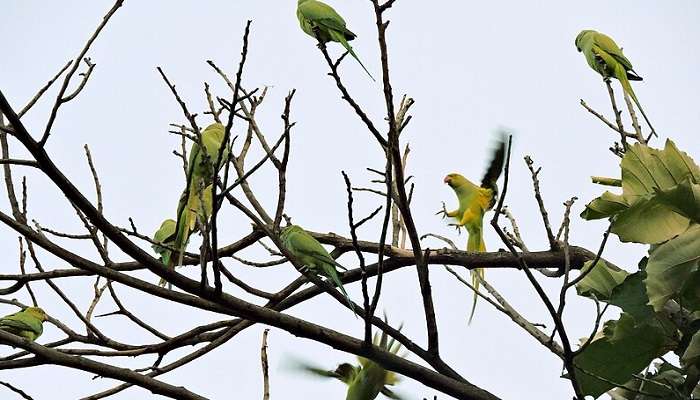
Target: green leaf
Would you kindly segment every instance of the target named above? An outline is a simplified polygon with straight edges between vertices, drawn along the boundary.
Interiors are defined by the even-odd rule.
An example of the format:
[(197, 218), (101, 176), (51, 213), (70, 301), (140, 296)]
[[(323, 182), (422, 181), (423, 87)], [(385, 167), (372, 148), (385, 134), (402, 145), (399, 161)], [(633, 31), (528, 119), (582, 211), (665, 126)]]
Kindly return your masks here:
[(607, 218), (617, 214), (622, 211), (626, 210), (629, 206), (625, 201), (622, 196), (606, 191), (599, 197), (587, 204), (585, 210), (581, 213), (581, 217), (586, 220), (591, 220)]
[(638, 373), (648, 366), (655, 358), (667, 352), (668, 345), (663, 331), (656, 326), (645, 324), (636, 326), (634, 318), (630, 314), (622, 313), (618, 321), (607, 321), (603, 330), (604, 335), (591, 343), (578, 355), (574, 359), (574, 363), (577, 370), (577, 378), (580, 388), (584, 395), (590, 395), (596, 398), (617, 385), (630, 381), (633, 374)]
[(581, 274), (588, 273), (580, 282), (576, 284), (576, 290), (579, 295), (593, 298), (605, 301), (609, 300), (612, 292), (614, 288), (624, 281), (628, 273), (622, 270), (614, 270), (608, 266), (601, 258), (593, 268), (591, 272), (586, 273), (591, 267), (593, 260), (585, 262), (581, 270)]
[(700, 169), (686, 153), (679, 151), (672, 141), (667, 140), (664, 150), (654, 149), (638, 143), (628, 148), (621, 162), (621, 175), (622, 195), (607, 192), (590, 202), (580, 216), (587, 220), (614, 217), (611, 231), (619, 236), (622, 241), (655, 244), (664, 242), (685, 231), (690, 223), (689, 219), (697, 221), (700, 217)]
[(693, 336), (681, 359), (682, 362), (687, 365), (695, 363), (700, 361), (700, 330), (693, 335)]
[(676, 236), (687, 230), (690, 223), (688, 219), (670, 209), (652, 197), (650, 198), (639, 199), (635, 204), (619, 214), (612, 223), (611, 232), (617, 234), (621, 241), (654, 244), (663, 242)]
[(686, 181), (670, 189), (657, 191), (656, 197), (660, 203), (670, 208), (675, 212), (692, 220), (696, 223), (700, 223), (700, 184), (691, 183), (688, 179)]
[(692, 273), (689, 279), (685, 283), (681, 292), (681, 303), (683, 307), (687, 309), (696, 311), (700, 310), (700, 268)]
[(677, 295), (691, 276), (697, 269), (700, 258), (700, 224), (695, 224), (682, 234), (675, 238), (657, 247), (650, 256), (646, 269), (647, 277), (645, 281), (649, 303), (656, 311), (660, 311), (668, 300)]
[[(678, 369), (666, 367), (668, 364), (663, 363), (656, 373), (652, 374), (646, 374), (644, 382), (639, 378), (634, 378), (625, 384), (623, 388), (617, 388), (607, 393), (611, 396), (611, 400), (647, 400), (670, 399), (677, 399), (674, 395), (682, 386), (685, 381), (683, 374)], [(646, 394), (639, 393), (640, 389)]]
[[(678, 161), (675, 157), (667, 157), (664, 150), (662, 151), (638, 143), (628, 148), (621, 162), (622, 178), (623, 196), (628, 203), (632, 205), (642, 197), (655, 192), (655, 189), (663, 189), (672, 187), (680, 183), (670, 170), (682, 171), (684, 165)], [(673, 168), (669, 168), (667, 164), (673, 164)], [(686, 176), (691, 172), (687, 171)]]
[(612, 291), (610, 299), (608, 303), (620, 307), (626, 313), (634, 317), (637, 323), (643, 322), (648, 318), (654, 315), (652, 307), (648, 305), (648, 299), (645, 285), (643, 281), (646, 275), (644, 271), (639, 271), (626, 277), (622, 283), (615, 287)]
[(687, 153), (680, 151), (676, 146), (674, 142), (669, 139), (666, 140), (664, 151), (664, 165), (674, 177), (677, 182), (681, 182), (689, 176), (694, 183), (700, 183), (700, 167), (689, 157)]

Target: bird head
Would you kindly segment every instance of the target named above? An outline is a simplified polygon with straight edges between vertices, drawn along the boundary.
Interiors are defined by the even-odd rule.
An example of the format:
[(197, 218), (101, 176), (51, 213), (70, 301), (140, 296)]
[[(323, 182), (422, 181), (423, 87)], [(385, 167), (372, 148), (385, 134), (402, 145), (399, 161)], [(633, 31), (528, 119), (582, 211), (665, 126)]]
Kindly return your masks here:
[(456, 188), (468, 182), (467, 181), (465, 177), (459, 174), (455, 173), (449, 173), (443, 180), (443, 182), (447, 184), (452, 188)]
[(575, 40), (575, 45), (579, 53), (580, 52), (581, 52), (583, 47), (582, 42), (584, 39), (584, 37), (591, 33), (596, 32), (593, 30), (582, 30), (577, 36)]
[(44, 311), (44, 310), (39, 307), (29, 307), (25, 309), (25, 312), (37, 318), (42, 321), (42, 322), (47, 320), (49, 318), (48, 317)]
[(357, 371), (356, 367), (349, 363), (343, 363), (338, 365), (334, 372), (337, 375), (338, 379), (347, 384), (349, 384), (354, 378)]
[(296, 225), (289, 225), (282, 229), (280, 233), (280, 237), (284, 240), (285, 237), (294, 232), (297, 232), (303, 230), (300, 226)]
[[(176, 221), (172, 219), (166, 219), (161, 225), (159, 229), (156, 232), (153, 237), (153, 241), (157, 243), (165, 243), (173, 240), (176, 233)], [(156, 252), (165, 251), (163, 247), (153, 243), (152, 247)]]

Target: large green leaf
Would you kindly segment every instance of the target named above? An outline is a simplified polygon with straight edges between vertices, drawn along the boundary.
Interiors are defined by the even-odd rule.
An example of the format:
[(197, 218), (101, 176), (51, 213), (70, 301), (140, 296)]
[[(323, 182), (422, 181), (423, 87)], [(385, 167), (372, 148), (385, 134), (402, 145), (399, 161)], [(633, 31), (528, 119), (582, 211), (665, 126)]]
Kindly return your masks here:
[(663, 242), (676, 236), (687, 230), (690, 222), (687, 218), (675, 212), (652, 197), (640, 199), (637, 203), (620, 213), (615, 219), (611, 228), (611, 232), (616, 233), (622, 242), (633, 242), (653, 244)]
[(681, 359), (684, 364), (692, 364), (700, 361), (700, 330), (693, 335), (693, 336)]
[[(633, 205), (642, 197), (655, 192), (655, 189), (663, 189), (672, 187), (680, 183), (675, 177), (671, 170), (682, 170), (683, 164), (677, 166), (678, 160), (674, 157), (666, 157), (665, 151), (659, 150), (637, 143), (628, 148), (621, 162), (623, 195), (628, 204)], [(672, 168), (667, 167), (667, 164), (674, 164)], [(668, 158), (665, 163), (662, 159)], [(691, 172), (688, 170), (686, 176)]]
[(664, 354), (668, 351), (668, 343), (663, 331), (657, 326), (646, 324), (639, 326), (635, 325), (635, 320), (631, 315), (623, 313), (619, 320), (606, 322), (603, 332), (603, 336), (592, 342), (578, 355), (574, 359), (579, 385), (584, 395), (590, 395), (596, 398), (617, 385), (611, 383), (623, 384), (631, 379), (633, 374), (637, 374), (649, 365), (655, 358)]
[(700, 261), (700, 224), (694, 224), (687, 231), (675, 238), (657, 247), (650, 256), (646, 268), (647, 277), (645, 281), (649, 303), (656, 311), (660, 311), (666, 302), (680, 292), (683, 286), (697, 269)]
[(687, 153), (680, 151), (676, 146), (674, 142), (669, 139), (666, 140), (664, 151), (664, 157), (662, 160), (665, 166), (674, 177), (675, 180), (680, 183), (689, 176), (693, 183), (700, 183), (700, 168)]
[(668, 207), (677, 213), (690, 219), (696, 223), (700, 223), (700, 184), (692, 183), (689, 179), (670, 189), (657, 191), (656, 197), (660, 203)]
[[(644, 380), (634, 378), (625, 384), (623, 388), (617, 388), (607, 393), (611, 398), (611, 400), (640, 400), (679, 399), (675, 395), (682, 387), (685, 380), (684, 376), (677, 368), (669, 367), (664, 363), (658, 371), (652, 374), (650, 373), (646, 375)], [(640, 389), (644, 394), (639, 393)]]
[(624, 281), (612, 290), (610, 301), (607, 303), (620, 307), (626, 313), (634, 317), (637, 323), (643, 322), (648, 318), (654, 315), (652, 307), (648, 305), (648, 298), (646, 292), (646, 288), (643, 281), (646, 275), (644, 271), (639, 271), (626, 277)]
[(624, 281), (628, 273), (622, 270), (614, 270), (608, 266), (601, 258), (589, 273), (588, 271), (591, 267), (593, 260), (585, 262), (581, 270), (582, 274), (586, 273), (586, 275), (580, 282), (576, 284), (576, 290), (579, 295), (593, 298), (604, 301), (608, 301), (614, 288)]
[(700, 268), (692, 273), (690, 277), (684, 284), (683, 288), (681, 291), (681, 299), (680, 303), (685, 309), (695, 311), (700, 311)]
[(612, 232), (617, 234), (621, 240), (652, 244), (662, 243), (685, 231), (690, 223), (688, 218), (693, 219), (700, 214), (698, 198), (700, 198), (700, 187), (696, 187), (700, 179), (700, 169), (688, 155), (678, 150), (672, 141), (667, 140), (664, 150), (654, 149), (638, 143), (628, 148), (621, 162), (622, 188), (622, 195), (607, 192), (590, 202), (582, 213), (581, 217), (588, 220), (612, 217)]
[(626, 210), (629, 206), (621, 195), (614, 194), (609, 191), (605, 191), (602, 195), (589, 203), (581, 214), (581, 217), (587, 220), (591, 220), (607, 218), (617, 214), (622, 211)]

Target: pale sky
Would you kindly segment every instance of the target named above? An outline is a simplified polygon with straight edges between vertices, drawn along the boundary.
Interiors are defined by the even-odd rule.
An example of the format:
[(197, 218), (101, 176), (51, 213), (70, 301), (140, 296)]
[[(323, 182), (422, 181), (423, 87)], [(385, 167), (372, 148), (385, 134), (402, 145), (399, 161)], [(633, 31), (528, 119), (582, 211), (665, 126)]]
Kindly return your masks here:
[[(700, 114), (697, 110), (699, 55), (695, 41), (699, 36), (700, 2), (590, 1), (585, 4), (556, 1), (447, 2), (398, 0), (390, 14), (389, 42), (392, 82), (397, 100), (405, 93), (414, 98), (413, 120), (401, 139), (412, 146), (408, 169), (416, 184), (413, 208), (419, 232), (446, 235), (465, 247), (466, 240), (435, 215), (442, 201), (455, 205), (454, 195), (442, 182), (443, 175), (454, 171), (480, 181), (495, 129), (508, 126), (515, 134), (508, 204), (516, 216), (531, 251), (547, 248), (523, 156), (530, 154), (543, 169), (539, 179), (554, 225), (559, 226), (564, 201), (576, 195), (571, 243), (596, 250), (606, 223), (583, 222), (578, 216), (586, 202), (605, 189), (591, 185), (589, 175), (618, 176), (618, 160), (607, 149), (617, 135), (578, 105), (580, 99), (612, 118), (605, 87), (574, 47), (574, 38), (581, 29), (596, 29), (612, 36), (645, 79), (632, 85), (661, 137), (651, 144), (659, 146), (669, 137), (698, 161)], [(161, 66), (193, 110), (200, 112), (199, 125), (209, 124), (204, 112), (203, 81), (209, 82), (218, 95), (229, 97), (225, 87), (205, 61), (214, 60), (232, 76), (239, 59), (242, 32), (247, 19), (253, 20), (245, 87), (271, 87), (257, 119), (270, 138), (281, 133), (283, 100), (289, 89), (298, 89), (292, 108), (294, 127), (286, 212), (307, 229), (348, 235), (344, 184), (340, 171), (348, 171), (355, 185), (367, 186), (372, 177), (364, 168), (383, 166), (383, 155), (369, 133), (340, 96), (312, 39), (299, 31), (294, 1), (126, 1), (88, 54), (97, 67), (81, 96), (61, 109), (47, 149), (57, 164), (90, 197), (95, 193), (81, 146), (89, 144), (103, 184), (106, 216), (122, 227), (133, 217), (141, 231), (150, 235), (164, 218), (173, 217), (183, 183), (181, 167), (171, 152), (180, 142), (168, 132), (168, 123), (184, 121), (179, 108), (154, 68)], [(472, 294), (440, 267), (433, 267), (431, 275), (444, 359), (471, 382), (504, 399), (570, 399), (570, 382), (560, 378), (561, 362), (486, 302), (479, 302), (473, 324), (466, 325)], [(0, 88), (18, 110), (71, 58), (75, 57), (113, 2), (2, 0), (0, 4), (1, 61)], [(262, 325), (255, 325), (213, 353), (161, 378), (213, 399), (262, 397), (259, 353)], [(283, 360), (290, 355), (313, 360), (330, 369), (354, 357), (273, 328), (269, 338), (272, 399), (344, 398), (344, 387), (340, 382), (317, 380), (285, 371)], [(2, 372), (1, 378), (24, 389), (35, 398), (74, 399), (114, 386), (116, 382), (57, 367)], [(395, 325), (403, 321), (405, 334), (425, 346), (423, 314), (414, 267), (386, 275), (380, 307)], [(28, 175), (30, 217), (44, 226), (79, 233), (83, 227), (68, 204), (48, 180), (27, 169), (14, 168), (16, 181)], [(150, 299), (117, 285), (125, 305), (166, 333), (175, 335), (217, 317)], [(368, 69), (377, 77), (381, 74), (373, 12), (369, 1), (329, 0), (359, 38), (352, 43)], [(522, 272), (489, 270), (486, 278), (530, 321), (553, 324)], [(293, 314), (358, 337), (363, 325), (325, 295), (289, 311)], [(377, 124), (383, 127), (384, 105), (380, 84), (370, 81), (359, 66), (348, 58), (340, 70), (351, 92)], [(266, 290), (275, 290), (298, 275), (288, 264), (259, 271), (226, 259), (229, 270)], [(571, 294), (565, 316), (572, 339), (588, 335), (593, 323), (594, 304)], [(117, 340), (145, 343), (155, 340), (118, 317), (98, 318), (97, 325)], [(603, 256), (631, 272), (646, 250), (640, 246), (622, 245), (613, 238)], [(66, 306), (44, 285), (35, 285), (42, 308), (84, 332)], [(222, 242), (231, 242), (251, 230), (247, 219), (228, 207), (223, 213)], [(274, 205), (277, 183), (271, 167), (254, 175), (252, 186), (270, 210)], [(92, 298), (92, 280), (63, 279), (57, 282), (84, 311)], [(0, 246), (4, 258), (0, 273), (18, 272), (16, 233), (2, 228)], [(56, 87), (23, 119), (35, 136), (43, 129)], [(396, 389), (408, 399), (432, 398), (436, 391), (405, 378)], [(381, 202), (374, 195), (357, 194), (357, 215), (365, 215)], [(484, 234), (488, 250), (504, 247), (489, 226)], [(41, 344), (61, 338), (59, 329), (47, 324)], [(82, 254), (99, 259), (91, 247), (59, 240)], [(132, 399), (149, 394), (132, 388), (113, 398)], [(362, 239), (378, 240), (376, 225), (360, 231)], [(135, 368), (149, 366), (153, 357), (122, 363)], [(46, 269), (66, 266), (43, 253)], [(347, 288), (355, 301), (362, 301), (359, 283)], [(262, 261), (266, 253), (258, 247), (244, 255)], [(553, 295), (560, 281), (541, 279)], [(107, 297), (96, 313), (114, 311)], [(14, 158), (23, 155), (15, 141), (10, 146)], [(17, 310), (2, 304), (0, 315)], [(16, 293), (20, 301), (30, 302), (24, 291)], [(140, 272), (142, 278), (155, 282), (155, 275)], [(341, 259), (350, 266), (357, 265), (349, 255)], [(330, 45), (332, 54), (340, 54), (339, 45)], [(114, 259), (125, 260), (112, 245)], [(3, 400), (13, 395), (0, 387)], [(2, 199), (3, 212), (9, 212), (7, 201)], [(242, 121), (233, 128), (241, 134)]]

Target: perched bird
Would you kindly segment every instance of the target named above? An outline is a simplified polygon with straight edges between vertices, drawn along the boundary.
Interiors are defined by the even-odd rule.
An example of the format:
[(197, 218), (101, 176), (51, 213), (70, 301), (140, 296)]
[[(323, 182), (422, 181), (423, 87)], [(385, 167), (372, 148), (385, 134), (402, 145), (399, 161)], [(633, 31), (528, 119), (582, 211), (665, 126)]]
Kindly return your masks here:
[(339, 42), (362, 67), (372, 80), (374, 79), (351, 47), (348, 41), (355, 39), (357, 35), (348, 29), (344, 20), (332, 7), (320, 1), (314, 0), (298, 0), (297, 16), (302, 30), (309, 35), (319, 40), (324, 44), (330, 41)]
[[(506, 146), (505, 137), (502, 137), (493, 153), (490, 163), (479, 187), (460, 174), (450, 173), (444, 179), (444, 183), (448, 184), (454, 191), (459, 202), (459, 208), (453, 211), (447, 211), (444, 207), (438, 214), (448, 217), (454, 218), (458, 221), (452, 225), (459, 227), (465, 227), (468, 233), (467, 251), (476, 252), (482, 252), (486, 251), (483, 235), (483, 215), (495, 205), (498, 191), (497, 182), (503, 168)], [(484, 276), (484, 269), (475, 267), (471, 272), (472, 278), (472, 284), (477, 291)], [(475, 290), (469, 322), (471, 322), (475, 309), (478, 296)]]
[[(389, 399), (400, 399), (402, 398), (387, 387), (394, 385), (398, 382), (399, 378), (396, 373), (386, 370), (378, 364), (363, 357), (358, 357), (359, 365), (355, 366), (349, 363), (342, 363), (334, 370), (327, 370), (299, 361), (297, 368), (303, 371), (314, 375), (338, 379), (348, 386), (346, 400), (374, 400), (380, 392)], [(386, 351), (397, 354), (401, 347), (400, 343), (396, 342), (393, 338), (389, 339), (384, 331), (380, 334), (376, 331), (373, 341), (374, 345)]]
[(28, 307), (23, 310), (0, 318), (0, 329), (15, 335), (20, 336), (30, 341), (35, 341), (43, 332), (43, 327), (42, 323), (48, 319), (46, 314), (40, 307)]
[(173, 237), (176, 231), (176, 221), (172, 219), (166, 219), (155, 233), (153, 237), (153, 242), (159, 244), (154, 244), (150, 247), (160, 256), (160, 260), (163, 264), (168, 265), (170, 261), (172, 250), (162, 246), (173, 247), (173, 241), (167, 241), (168, 239)]
[(346, 271), (347, 269), (335, 261), (321, 244), (311, 235), (298, 225), (289, 225), (282, 230), (280, 237), (286, 249), (307, 268), (317, 275), (321, 275), (327, 277), (334, 285), (338, 287), (347, 300), (348, 305), (355, 314), (355, 310), (353, 304), (344, 288), (336, 270), (336, 266)]
[(575, 39), (575, 45), (578, 51), (583, 53), (590, 67), (601, 75), (604, 79), (615, 78), (619, 80), (624, 90), (632, 99), (639, 109), (650, 128), (652, 133), (656, 135), (655, 131), (638, 100), (630, 84), (629, 80), (640, 81), (643, 79), (634, 70), (632, 64), (624, 55), (621, 48), (608, 36), (594, 30), (582, 30)]
[[(169, 222), (167, 226), (162, 225), (157, 234), (164, 229), (170, 229), (168, 236), (160, 236), (158, 241), (154, 235), (154, 240), (165, 244), (169, 244), (178, 251), (177, 257), (173, 257), (167, 249), (160, 248), (168, 252), (165, 256), (154, 248), (161, 256), (161, 260), (170, 268), (181, 265), (184, 253), (191, 235), (199, 230), (199, 225), (207, 222), (213, 211), (212, 190), (215, 175), (218, 171), (228, 160), (228, 148), (224, 149), (221, 160), (216, 165), (219, 152), (225, 137), (225, 126), (219, 123), (213, 123), (201, 132), (201, 141), (204, 147), (204, 152), (197, 142), (193, 143), (190, 150), (186, 186), (180, 198), (177, 211), (177, 219), (174, 232)], [(160, 286), (164, 285), (166, 281), (160, 280)]]

